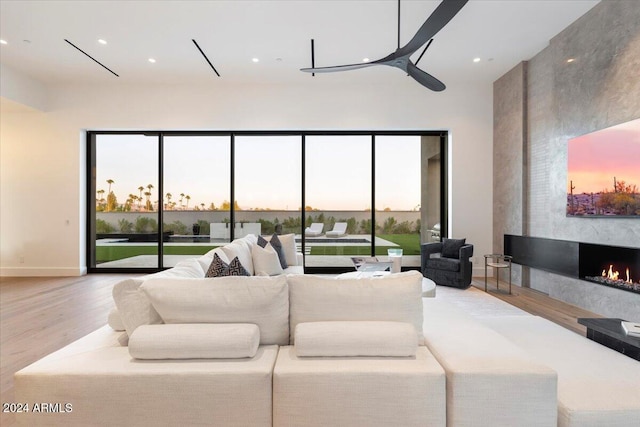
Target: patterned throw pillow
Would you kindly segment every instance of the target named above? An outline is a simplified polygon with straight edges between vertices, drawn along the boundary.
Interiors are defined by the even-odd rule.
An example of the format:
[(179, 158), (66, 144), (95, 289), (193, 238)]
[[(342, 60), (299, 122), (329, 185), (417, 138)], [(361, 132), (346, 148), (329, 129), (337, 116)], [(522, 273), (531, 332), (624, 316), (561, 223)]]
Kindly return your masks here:
[(226, 276), (251, 276), (247, 271), (242, 265), (236, 256), (229, 264), (227, 268), (224, 270), (223, 275)]
[(455, 258), (455, 259), (459, 258), (459, 251), (465, 243), (466, 239), (449, 239), (445, 238), (443, 241), (443, 246), (441, 256), (445, 258)]
[(225, 269), (228, 269), (229, 265), (223, 261), (218, 255), (219, 254), (214, 254), (214, 257), (205, 275), (206, 278), (213, 277), (220, 277), (224, 276)]
[(263, 248), (265, 248), (268, 243), (269, 245), (269, 242), (260, 235), (257, 240), (257, 245)]
[(277, 234), (274, 233), (270, 241), (271, 246), (273, 247), (278, 255), (282, 269), (284, 270), (284, 269), (288, 268), (288, 266), (282, 244), (279, 239)]

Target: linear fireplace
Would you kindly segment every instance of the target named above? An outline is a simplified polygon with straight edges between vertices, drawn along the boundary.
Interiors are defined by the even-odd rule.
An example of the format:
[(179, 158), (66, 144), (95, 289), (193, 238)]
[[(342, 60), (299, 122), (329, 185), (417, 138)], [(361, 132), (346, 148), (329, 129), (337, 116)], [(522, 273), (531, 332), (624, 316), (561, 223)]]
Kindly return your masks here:
[(602, 285), (640, 294), (640, 248), (634, 248), (594, 244), (534, 237), (508, 235), (504, 235), (504, 253), (512, 256), (514, 263), (578, 279), (590, 281)]
[(579, 278), (628, 291), (640, 293), (640, 249), (632, 248), (579, 243)]

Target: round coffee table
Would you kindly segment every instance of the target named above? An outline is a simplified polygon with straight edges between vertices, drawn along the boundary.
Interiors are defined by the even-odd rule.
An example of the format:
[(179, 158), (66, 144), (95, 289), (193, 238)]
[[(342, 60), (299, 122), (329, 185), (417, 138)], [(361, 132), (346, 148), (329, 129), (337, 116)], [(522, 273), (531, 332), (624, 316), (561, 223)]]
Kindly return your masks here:
[[(355, 271), (341, 274), (336, 277), (338, 279), (371, 278), (382, 278), (388, 276), (391, 272), (363, 272)], [(422, 297), (436, 297), (436, 286), (435, 282), (430, 279), (423, 277), (422, 282)]]

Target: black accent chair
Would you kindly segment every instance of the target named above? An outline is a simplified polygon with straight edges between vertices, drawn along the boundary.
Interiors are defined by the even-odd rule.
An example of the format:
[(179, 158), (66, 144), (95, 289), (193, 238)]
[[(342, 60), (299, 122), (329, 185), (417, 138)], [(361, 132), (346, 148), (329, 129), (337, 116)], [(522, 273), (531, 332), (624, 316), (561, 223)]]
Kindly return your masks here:
[(448, 286), (465, 289), (471, 284), (472, 276), (472, 263), (470, 259), (473, 255), (473, 244), (464, 244), (464, 239), (444, 239), (444, 242), (425, 243), (421, 245), (421, 268), (423, 276), (432, 280), (438, 285)]

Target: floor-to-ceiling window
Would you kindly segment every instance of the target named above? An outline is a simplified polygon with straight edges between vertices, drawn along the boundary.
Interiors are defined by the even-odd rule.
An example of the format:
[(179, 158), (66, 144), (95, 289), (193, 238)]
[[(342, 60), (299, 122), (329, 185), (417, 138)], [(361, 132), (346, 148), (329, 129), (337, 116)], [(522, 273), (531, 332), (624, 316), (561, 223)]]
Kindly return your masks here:
[(234, 141), (235, 158), (234, 179), (235, 237), (241, 237), (247, 234), (264, 235), (271, 235), (276, 232), (283, 234), (293, 233), (297, 235), (301, 233), (302, 220), (301, 211), (301, 135), (237, 135)]
[(159, 139), (157, 135), (134, 134), (99, 134), (92, 140), (94, 155), (91, 170), (88, 199), (90, 206), (90, 227), (89, 238), (94, 244), (89, 246), (95, 268), (158, 268), (158, 233), (159, 229), (158, 200), (158, 155)]
[(164, 135), (163, 140), (163, 231), (170, 234), (163, 243), (163, 267), (172, 267), (187, 255), (201, 255), (218, 246), (230, 241), (229, 223), (230, 213), (231, 163), (230, 135), (211, 136), (187, 135)]
[(307, 252), (305, 260), (308, 267), (354, 267), (350, 257), (361, 255), (371, 255), (372, 241), (371, 223), (372, 153), (372, 135), (310, 135), (305, 138), (305, 207), (306, 225), (322, 224), (322, 234), (315, 236), (306, 236), (305, 245)]
[(389, 249), (402, 249), (403, 259), (402, 266), (420, 266), (421, 199), (423, 160), (421, 156), (421, 135), (380, 135), (375, 137), (375, 208), (376, 230), (376, 255), (386, 255)]
[(88, 132), (88, 189), (89, 203), (87, 252), (90, 271), (128, 271), (171, 267), (181, 260), (202, 254), (232, 239), (249, 234), (295, 233), (298, 247), (305, 255), (305, 267), (314, 272), (353, 270), (352, 256), (376, 256), (385, 259), (389, 249), (403, 249), (403, 267), (414, 268), (419, 266), (420, 243), (439, 239), (446, 234), (445, 196), (446, 134), (439, 132), (164, 132), (96, 132)]

